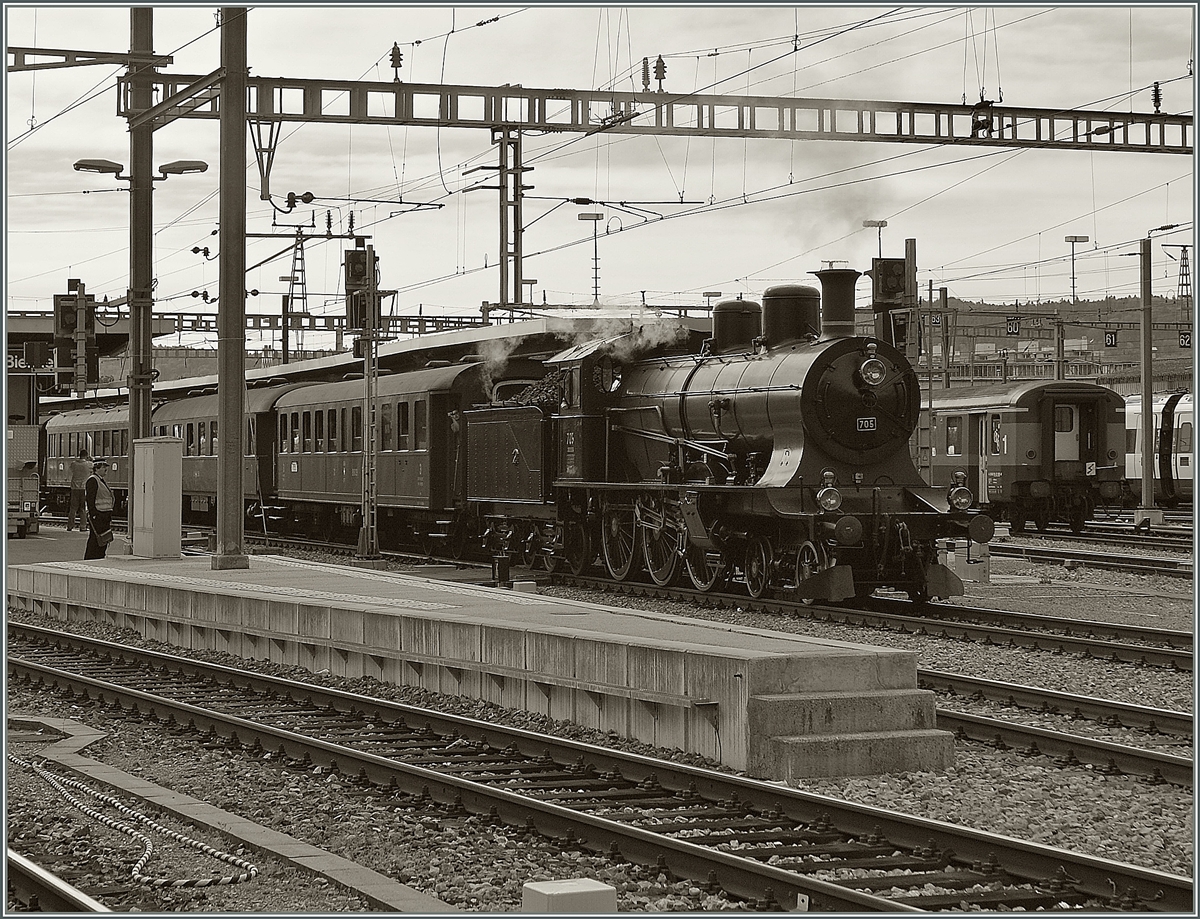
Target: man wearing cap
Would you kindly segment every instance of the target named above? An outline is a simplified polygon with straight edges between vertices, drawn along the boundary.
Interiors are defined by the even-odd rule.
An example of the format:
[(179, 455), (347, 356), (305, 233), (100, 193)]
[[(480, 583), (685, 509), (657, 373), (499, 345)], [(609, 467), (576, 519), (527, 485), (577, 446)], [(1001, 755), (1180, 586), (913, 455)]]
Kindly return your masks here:
[(85, 499), (88, 515), (89, 536), (85, 551), (84, 559), (97, 559), (106, 557), (107, 546), (112, 540), (111, 518), (114, 505), (113, 492), (104, 479), (110, 465), (106, 459), (96, 459), (93, 465), (93, 473), (85, 482)]
[(70, 468), (70, 503), (66, 527), (68, 531), (73, 530), (77, 519), (81, 530), (85, 527), (84, 511), (85, 501), (85, 484), (93, 470), (93, 464), (86, 448), (81, 448), (76, 459), (72, 461)]

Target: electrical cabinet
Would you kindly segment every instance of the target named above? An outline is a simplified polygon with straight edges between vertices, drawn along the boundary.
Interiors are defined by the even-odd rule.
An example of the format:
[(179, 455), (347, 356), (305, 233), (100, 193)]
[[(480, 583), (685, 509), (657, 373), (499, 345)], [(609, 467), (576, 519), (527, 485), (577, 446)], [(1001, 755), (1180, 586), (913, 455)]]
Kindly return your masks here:
[(135, 556), (153, 558), (179, 558), (181, 553), (183, 439), (170, 437), (153, 437), (133, 441), (134, 481), (131, 485), (132, 513), (131, 527), (132, 551)]

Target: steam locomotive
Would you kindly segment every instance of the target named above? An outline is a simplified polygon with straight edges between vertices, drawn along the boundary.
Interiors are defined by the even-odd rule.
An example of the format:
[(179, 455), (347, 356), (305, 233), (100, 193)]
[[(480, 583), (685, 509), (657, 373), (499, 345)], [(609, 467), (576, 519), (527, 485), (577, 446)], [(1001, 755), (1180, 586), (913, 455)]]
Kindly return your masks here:
[[(496, 363), (473, 357), (379, 378), (373, 449), (378, 532), (382, 545), (411, 542), (461, 555), (475, 545), (582, 574), (599, 559), (608, 575), (622, 582), (642, 575), (664, 586), (685, 575), (704, 592), (738, 580), (754, 598), (779, 589), (803, 600), (841, 600), (888, 587), (920, 599), (963, 594), (962, 582), (937, 559), (937, 540), (954, 538), (986, 543), (994, 533), (991, 519), (976, 510), (962, 470), (949, 471), (944, 482), (927, 484), (913, 464), (907, 444), (921, 413), (919, 380), (903, 354), (882, 340), (853, 335), (854, 269), (814, 271), (823, 288), (785, 284), (766, 290), (762, 302), (724, 301), (713, 309), (712, 337), (698, 347), (696, 337), (659, 335), (664, 325), (636, 327), (578, 343), (549, 356)], [(284, 382), (277, 373), (270, 384), (247, 392), (244, 481), (248, 527), (277, 531), (351, 534), (360, 526), (364, 436), (362, 380), (327, 383)], [(216, 523), (217, 396), (212, 392), (164, 402), (152, 414), (153, 433), (183, 440), (184, 521)], [(68, 449), (70, 416), (48, 421), (49, 441)]]

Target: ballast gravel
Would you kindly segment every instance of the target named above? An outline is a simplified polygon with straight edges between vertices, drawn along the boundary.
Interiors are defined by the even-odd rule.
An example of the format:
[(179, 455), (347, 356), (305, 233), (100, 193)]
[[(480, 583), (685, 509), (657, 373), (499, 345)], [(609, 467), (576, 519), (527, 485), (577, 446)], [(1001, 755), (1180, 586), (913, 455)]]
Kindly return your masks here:
[[(713, 911), (754, 908), (685, 881), (540, 839), (477, 817), (451, 816), (383, 794), (369, 794), (342, 776), (293, 769), (271, 755), (211, 747), (40, 690), (8, 686), (8, 711), (72, 719), (110, 732), (86, 754), (166, 787), (186, 793), (375, 869), (465, 911), (519, 912), (522, 886), (527, 881), (591, 877), (616, 887), (619, 911)], [(943, 772), (799, 781), (802, 790), (969, 826), (1189, 877), (1193, 875), (1195, 811), (1192, 791), (1130, 777), (1104, 775), (1086, 766), (1060, 767), (1047, 757), (1027, 757), (960, 740), (952, 767)], [(911, 648), (919, 653), (918, 666), (1193, 712), (1193, 674), (1014, 648), (1001, 648), (772, 615), (545, 587), (542, 593), (842, 640)], [(1192, 630), (1192, 601), (1185, 584), (1088, 571), (1048, 577), (1044, 568), (1024, 565), (1005, 568), (1023, 583), (972, 592), (968, 604)], [(65, 857), (80, 887), (113, 888), (115, 900), (129, 895), (128, 871), (142, 850), (126, 838), (83, 817), (42, 781), (7, 763), (9, 843), (30, 856)], [(169, 889), (124, 910), (319, 913), (371, 909), (371, 905), (341, 887), (255, 853), (238, 853), (259, 865), (260, 875), (249, 883), (223, 887)], [(377, 696), (705, 766), (716, 764), (523, 712), (502, 710), (483, 702), (361, 680), (347, 680), (207, 653), (195, 655)], [(199, 869), (190, 850), (176, 852), (165, 846), (159, 870), (190, 878)], [(132, 634), (93, 624), (70, 624), (70, 630), (170, 650)], [(11, 619), (38, 621), (36, 617), (10, 612)], [(81, 838), (71, 829), (91, 825)], [(205, 839), (220, 849), (227, 840)]]

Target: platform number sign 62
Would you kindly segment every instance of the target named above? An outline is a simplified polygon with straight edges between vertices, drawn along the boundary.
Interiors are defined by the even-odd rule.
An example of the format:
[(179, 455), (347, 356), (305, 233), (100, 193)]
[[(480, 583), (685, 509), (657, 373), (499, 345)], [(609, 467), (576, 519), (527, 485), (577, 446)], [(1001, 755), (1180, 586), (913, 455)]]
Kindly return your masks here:
[(1179, 334), (1179, 344), (1180, 348), (1189, 349), (1192, 347), (1192, 331), (1181, 331)]

